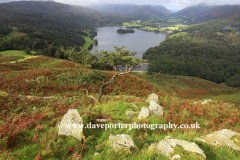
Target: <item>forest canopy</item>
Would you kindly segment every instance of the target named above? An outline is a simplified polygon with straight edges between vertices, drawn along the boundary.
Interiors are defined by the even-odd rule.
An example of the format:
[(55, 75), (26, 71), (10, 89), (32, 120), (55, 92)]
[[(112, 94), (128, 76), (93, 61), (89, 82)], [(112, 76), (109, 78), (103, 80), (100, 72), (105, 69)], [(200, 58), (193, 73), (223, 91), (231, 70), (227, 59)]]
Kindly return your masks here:
[(226, 18), (196, 25), (182, 31), (189, 33), (186, 35), (178, 37), (174, 37), (175, 32), (167, 36), (165, 41), (158, 46), (150, 48), (143, 54), (143, 59), (147, 59), (150, 63), (148, 67), (149, 71), (160, 72), (164, 74), (179, 75), (193, 76), (198, 77), (212, 81), (218, 83), (224, 82), (228, 85), (234, 87), (240, 87), (240, 75), (239, 77), (240, 69), (240, 40), (238, 32), (240, 26), (229, 24)]

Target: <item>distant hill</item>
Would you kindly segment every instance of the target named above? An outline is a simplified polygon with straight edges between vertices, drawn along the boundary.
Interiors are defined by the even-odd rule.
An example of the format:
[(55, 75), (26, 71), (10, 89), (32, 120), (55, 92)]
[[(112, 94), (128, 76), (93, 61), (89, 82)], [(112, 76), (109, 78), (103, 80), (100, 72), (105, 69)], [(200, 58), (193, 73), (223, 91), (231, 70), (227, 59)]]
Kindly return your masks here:
[(179, 75), (185, 75), (198, 77), (218, 83), (224, 82), (227, 85), (233, 87), (240, 87), (240, 50), (240, 39), (239, 35), (240, 27), (240, 10), (230, 14), (225, 13), (225, 17), (194, 25), (184, 30), (182, 36), (176, 36), (180, 33), (173, 33), (166, 37), (166, 40), (159, 45), (148, 49), (143, 55), (143, 59), (147, 59), (149, 61), (148, 70), (151, 71), (160, 72), (164, 74)]
[(162, 16), (166, 16), (170, 13), (172, 13), (165, 8), (166, 7), (160, 6), (162, 7), (148, 6), (144, 6), (136, 10), (129, 14), (129, 16), (138, 17), (148, 17), (150, 15)]
[(181, 10), (177, 12), (175, 12), (175, 15), (179, 15), (184, 16), (193, 17), (199, 14), (207, 11), (216, 7), (218, 6), (212, 5), (211, 6), (204, 4), (206, 3), (200, 3), (202, 4), (192, 5)]
[(96, 5), (95, 4), (86, 6), (87, 7), (94, 9), (101, 12), (109, 14), (116, 13), (124, 15), (128, 15), (132, 12), (140, 8), (141, 8), (141, 6), (133, 4), (98, 4)]
[(49, 1), (18, 1), (20, 2), (1, 3), (0, 5), (0, 28), (4, 28), (9, 27), (14, 29), (14, 33), (21, 32), (22, 36), (18, 36), (12, 37), (8, 35), (2, 36), (0, 35), (0, 50), (6, 50), (17, 49), (22, 50), (29, 49), (39, 51), (44, 54), (50, 56), (54, 56), (57, 50), (57, 46), (62, 46), (66, 47), (77, 46), (82, 47), (85, 43), (85, 37), (89, 37), (87, 39), (93, 38), (97, 33), (93, 30), (97, 25), (116, 24), (121, 24), (130, 19), (125, 16), (117, 14), (105, 14), (90, 8), (79, 6), (75, 6)]
[(212, 20), (215, 19), (227, 16), (232, 13), (236, 12), (236, 11), (240, 10), (240, 5), (225, 5), (223, 6), (219, 6), (209, 10), (196, 16), (193, 20), (194, 22), (199, 23)]
[(169, 11), (166, 7), (159, 5), (155, 5), (157, 6), (150, 6), (159, 13), (161, 14), (162, 13), (171, 13), (171, 11)]
[(101, 4), (97, 5), (91, 5), (86, 7), (92, 8), (96, 10), (100, 11), (104, 13), (118, 13), (124, 15), (138, 17), (142, 17), (146, 16), (148, 17), (150, 15), (165, 16), (171, 12), (164, 7), (165, 6), (158, 5), (154, 6), (150, 5), (144, 5), (126, 4)]
[[(96, 23), (99, 19), (103, 18), (104, 14), (100, 12), (86, 7), (79, 6), (65, 5), (67, 4), (58, 3), (51, 1), (19, 1), (21, 2), (16, 2), (4, 3), (0, 4), (0, 12), (2, 16), (9, 15), (19, 15), (31, 17), (42, 18), (49, 18), (56, 17), (64, 19), (65, 18), (69, 19), (76, 18), (80, 20), (81, 18), (82, 22), (81, 20), (82, 23), (87, 22), (92, 24)], [(2, 19), (5, 17), (1, 17), (0, 19)], [(42, 15), (40, 16), (37, 15)]]

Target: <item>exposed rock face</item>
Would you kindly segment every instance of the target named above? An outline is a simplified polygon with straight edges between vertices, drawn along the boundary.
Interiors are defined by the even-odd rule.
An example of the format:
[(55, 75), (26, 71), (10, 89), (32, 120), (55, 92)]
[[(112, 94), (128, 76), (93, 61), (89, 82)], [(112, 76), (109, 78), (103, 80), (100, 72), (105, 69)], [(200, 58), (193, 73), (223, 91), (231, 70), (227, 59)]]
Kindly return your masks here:
[(160, 105), (155, 102), (156, 101), (151, 100), (150, 103), (149, 109), (152, 111), (150, 112), (158, 116), (163, 116), (163, 109)]
[(75, 137), (80, 140), (82, 139), (82, 129), (81, 125), (83, 125), (83, 121), (78, 112), (77, 109), (69, 109), (67, 113), (64, 115), (60, 124), (59, 129), (58, 135), (74, 136)]
[[(240, 134), (227, 129), (222, 129), (224, 130), (213, 132), (212, 134), (208, 134), (200, 137), (201, 138), (195, 138), (195, 140), (201, 141), (212, 145), (227, 146), (239, 151), (240, 151), (240, 145), (234, 144), (240, 142), (240, 138)], [(233, 139), (231, 138), (235, 136), (238, 136), (239, 138), (235, 138)]]
[(201, 159), (206, 159), (206, 157), (202, 149), (199, 148), (197, 144), (193, 142), (189, 142), (184, 140), (172, 139), (170, 139), (170, 136), (168, 136), (163, 140), (162, 140), (157, 144), (153, 143), (149, 148), (149, 150), (165, 155), (171, 159), (176, 159), (182, 156), (180, 156), (180, 155), (175, 152), (176, 147), (180, 147), (179, 146), (183, 148), (183, 151), (186, 151), (191, 153), (195, 153), (193, 157), (191, 158), (196, 159), (194, 158), (198, 159), (203, 160)]
[(118, 134), (115, 136), (111, 134), (109, 137), (110, 143), (111, 143), (111, 147), (113, 147), (116, 151), (120, 149), (121, 150), (127, 151), (130, 152), (136, 150), (134, 149), (138, 149), (134, 143), (134, 142), (131, 136), (130, 135), (122, 134), (120, 135)]
[(140, 119), (144, 119), (148, 118), (150, 114), (150, 110), (148, 108), (142, 107), (142, 109), (140, 113), (139, 114), (138, 118)]
[(146, 102), (150, 102), (152, 100), (156, 102), (157, 104), (158, 102), (159, 98), (158, 100), (158, 95), (154, 93), (153, 93), (149, 95), (146, 101)]
[(126, 116), (129, 118), (135, 117), (136, 116), (136, 112), (132, 111), (126, 111)]

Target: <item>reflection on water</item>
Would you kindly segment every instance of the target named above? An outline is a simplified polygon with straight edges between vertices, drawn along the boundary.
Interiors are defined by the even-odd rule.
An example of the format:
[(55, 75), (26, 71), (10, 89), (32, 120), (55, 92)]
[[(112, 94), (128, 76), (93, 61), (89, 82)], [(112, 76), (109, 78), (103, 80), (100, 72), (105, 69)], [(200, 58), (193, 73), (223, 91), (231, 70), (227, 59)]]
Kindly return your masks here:
[[(114, 46), (119, 46), (117, 47), (126, 46), (128, 47), (124, 49), (126, 49), (133, 52), (137, 52), (137, 54), (133, 57), (142, 59), (142, 55), (148, 48), (156, 46), (160, 44), (160, 42), (164, 41), (165, 39), (166, 34), (150, 32), (143, 31), (138, 29), (134, 29), (135, 33), (122, 34), (118, 34), (117, 31), (120, 27), (118, 26), (104, 26), (106, 27), (101, 27), (97, 28), (97, 34), (98, 34), (94, 39), (98, 39), (98, 45), (93, 48), (91, 52), (94, 53), (97, 48), (98, 51), (105, 50), (109, 50), (114, 51), (113, 45)], [(143, 66), (143, 67), (135, 69), (134, 71), (147, 71), (147, 64)], [(125, 68), (121, 68), (121, 70), (125, 70)]]

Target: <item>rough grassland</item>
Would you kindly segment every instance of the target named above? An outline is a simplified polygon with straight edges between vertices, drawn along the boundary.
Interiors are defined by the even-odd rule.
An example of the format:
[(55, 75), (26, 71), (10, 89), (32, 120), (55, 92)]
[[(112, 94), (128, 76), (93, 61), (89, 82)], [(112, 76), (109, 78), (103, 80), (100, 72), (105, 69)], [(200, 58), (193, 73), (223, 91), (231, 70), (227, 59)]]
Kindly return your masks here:
[(9, 51), (4, 51), (0, 52), (1, 55), (4, 56), (16, 55), (17, 54), (25, 55), (27, 54), (23, 51), (15, 50), (7, 50)]
[[(240, 152), (226, 147), (218, 147), (205, 144), (194, 140), (194, 138), (222, 129), (228, 129), (240, 133), (240, 112), (239, 104), (240, 100), (239, 91), (207, 81), (191, 77), (177, 76), (173, 76), (158, 74), (149, 75), (145, 73), (137, 72), (118, 77), (114, 83), (106, 87), (100, 104), (93, 109), (94, 114), (87, 112), (94, 101), (86, 95), (83, 86), (72, 83), (60, 83), (59, 77), (66, 76), (67, 71), (75, 75), (77, 68), (83, 69), (80, 65), (69, 61), (51, 58), (44, 56), (37, 56), (39, 57), (27, 59), (17, 64), (0, 64), (0, 68), (8, 71), (0, 71), (0, 159), (14, 159), (18, 160), (27, 159), (47, 160), (64, 159), (85, 159), (89, 160), (94, 159), (136, 159), (150, 160), (160, 159), (167, 160), (166, 156), (156, 154), (147, 150), (152, 143), (156, 143), (168, 136), (197, 143), (209, 160), (236, 159), (240, 159)], [(83, 131), (83, 141), (79, 141), (75, 137), (58, 135), (58, 128), (56, 127), (68, 109), (77, 109), (83, 119), (85, 126), (91, 122), (93, 124), (101, 124), (96, 119), (107, 119), (114, 124), (118, 122), (129, 124), (135, 123), (140, 124), (166, 124), (170, 123), (179, 124), (193, 124), (197, 122), (201, 125), (199, 129), (157, 129), (153, 128), (146, 129), (112, 128), (106, 130), (99, 128), (85, 128)], [(163, 107), (164, 111), (163, 117), (158, 117), (154, 116), (144, 120), (139, 120), (137, 117), (130, 119), (126, 117), (125, 111), (129, 110), (140, 111), (143, 106), (148, 107), (150, 104), (145, 102), (149, 93), (156, 93), (159, 97), (159, 104)], [(115, 152), (111, 147), (108, 139), (110, 134), (127, 134), (132, 136), (138, 150), (130, 154), (121, 152)], [(91, 84), (88, 89), (91, 95), (98, 92), (99, 86)], [(208, 104), (203, 105), (200, 103), (202, 98), (211, 98), (215, 100)], [(107, 80), (115, 73), (103, 71), (104, 78)], [(53, 96), (56, 98), (43, 99), (44, 96)], [(21, 95), (29, 96), (24, 100)], [(226, 102), (235, 104), (233, 105), (223, 104)], [(135, 108), (130, 103), (135, 104), (139, 109)], [(93, 155), (97, 152), (100, 155)], [(207, 93), (202, 96), (202, 92)]]
[(12, 27), (13, 31), (10, 33), (9, 34), (9, 35), (3, 37), (3, 40), (7, 40), (13, 38), (21, 37), (26, 35), (26, 33), (20, 32), (18, 32), (18, 28), (14, 27)]

